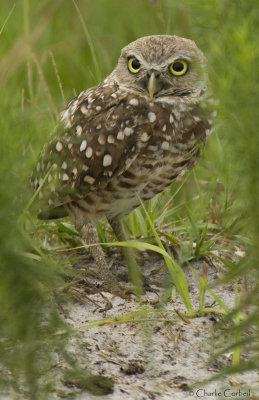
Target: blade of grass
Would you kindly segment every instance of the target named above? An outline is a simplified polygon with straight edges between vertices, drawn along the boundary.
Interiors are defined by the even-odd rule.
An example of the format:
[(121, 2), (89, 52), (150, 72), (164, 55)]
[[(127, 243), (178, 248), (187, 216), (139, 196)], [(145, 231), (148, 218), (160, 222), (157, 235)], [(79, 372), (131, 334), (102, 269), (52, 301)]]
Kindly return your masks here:
[(187, 263), (189, 267), (195, 276), (204, 287), (211, 295), (214, 299), (222, 308), (227, 314), (230, 310), (220, 298), (208, 287), (207, 283), (203, 278), (199, 276), (193, 268), (190, 263)]
[(48, 172), (47, 172), (38, 188), (37, 189), (33, 194), (28, 202), (25, 206), (22, 213), (19, 218), (18, 221), (19, 224), (22, 221), (26, 214), (29, 209), (37, 196), (39, 193), (41, 189), (49, 175), (52, 169), (52, 167), (51, 166)]
[(0, 30), (0, 37), (1, 35), (2, 34), (5, 27), (15, 8), (16, 7), (16, 3), (14, 3), (13, 6), (7, 16)]
[(201, 192), (200, 185), (199, 181), (198, 181), (195, 169), (191, 171), (194, 179), (196, 189), (198, 193), (198, 196), (200, 205), (200, 209), (203, 215), (207, 214), (206, 213), (206, 208), (204, 202), (204, 198)]
[(165, 250), (163, 245), (159, 237), (151, 219), (139, 195), (138, 198), (149, 222), (152, 231), (154, 235), (157, 242), (158, 246), (162, 252), (167, 266), (173, 280), (175, 286), (187, 309), (190, 314), (192, 314), (193, 310), (190, 299), (189, 294), (189, 290), (187, 282), (183, 271), (176, 261), (170, 256), (168, 254)]
[(67, 101), (65, 97), (63, 87), (56, 63), (53, 52), (50, 49), (49, 51), (49, 55), (51, 59), (52, 63), (55, 73), (57, 80), (61, 95), (63, 104), (64, 109), (66, 107)]
[(57, 122), (59, 119), (59, 113), (56, 106), (54, 101), (49, 87), (46, 79), (45, 78), (43, 70), (39, 61), (35, 53), (31, 51), (31, 56), (33, 61), (35, 65), (39, 76), (39, 80), (41, 81), (44, 91), (49, 103), (51, 110), (55, 116)]
[(85, 36), (89, 45), (90, 50), (93, 62), (95, 69), (95, 78), (97, 82), (101, 81), (102, 79), (102, 74), (95, 49), (92, 39), (85, 22), (82, 14), (75, 0), (72, 0), (79, 17), (80, 21), (82, 25)]
[(199, 297), (199, 310), (201, 311), (204, 307), (204, 303), (206, 290), (207, 280), (207, 276), (208, 268), (206, 263), (204, 262), (203, 262), (200, 282)]
[(200, 252), (201, 247), (204, 241), (207, 231), (208, 226), (208, 222), (206, 222), (199, 240), (197, 241), (195, 251), (195, 256), (198, 256)]
[(176, 236), (175, 236), (172, 234), (159, 231), (156, 232), (160, 233), (158, 234), (164, 237), (172, 243), (176, 245), (179, 245), (179, 241)]
[[(135, 216), (134, 217), (138, 226), (139, 230), (137, 233), (142, 232), (142, 233), (144, 237), (148, 235), (147, 223), (146, 222), (140, 209), (138, 207), (137, 209), (133, 211), (135, 212), (131, 214)], [(137, 236), (133, 233), (135, 232), (132, 232), (134, 236)]]
[[(166, 310), (168, 309), (142, 309), (144, 310), (139, 310), (120, 315), (118, 315), (114, 318), (103, 318), (91, 321), (88, 322), (72, 329), (86, 328), (91, 327), (108, 325), (113, 324), (117, 324), (137, 322), (142, 322), (146, 320), (138, 317), (141, 317), (146, 314), (155, 313), (160, 313), (169, 312), (177, 315), (176, 311), (172, 309)], [(173, 322), (179, 321), (179, 319), (177, 318), (173, 319), (157, 317), (152, 318), (148, 318), (148, 320), (154, 321), (159, 320), (159, 321), (168, 322), (168, 321)]]
[[(240, 346), (235, 346), (233, 352), (233, 358), (232, 363), (233, 367), (235, 367), (239, 365), (240, 361)], [(235, 281), (235, 306), (237, 310), (239, 306), (239, 300), (238, 285), (237, 278)], [(234, 343), (237, 344), (241, 339), (241, 335), (239, 330), (236, 330), (234, 336)], [(234, 322), (237, 327), (240, 323), (240, 313), (236, 313), (238, 314), (234, 317)]]
[(192, 229), (192, 236), (197, 242), (197, 238), (199, 237), (199, 229), (196, 224), (196, 220), (191, 210), (188, 205), (185, 205), (186, 211), (188, 218), (189, 221)]

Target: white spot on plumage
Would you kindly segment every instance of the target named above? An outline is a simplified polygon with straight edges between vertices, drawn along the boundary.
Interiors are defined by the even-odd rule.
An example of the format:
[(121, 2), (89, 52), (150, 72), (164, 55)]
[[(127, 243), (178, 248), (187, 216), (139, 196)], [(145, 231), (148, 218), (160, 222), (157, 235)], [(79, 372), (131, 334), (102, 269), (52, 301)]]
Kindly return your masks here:
[(117, 139), (122, 141), (124, 138), (124, 133), (121, 131), (119, 131), (117, 135)]
[(87, 141), (85, 140), (84, 139), (81, 143), (80, 148), (80, 152), (84, 151), (86, 149), (87, 145)]
[(78, 100), (80, 100), (84, 95), (85, 91), (81, 91), (78, 96)]
[(148, 118), (151, 123), (152, 123), (156, 120), (156, 116), (155, 113), (151, 112), (148, 113)]
[(87, 114), (88, 112), (88, 107), (84, 104), (83, 104), (80, 109), (83, 114)]
[(108, 143), (112, 144), (116, 141), (115, 140), (113, 135), (109, 135), (107, 140), (108, 142)]
[(169, 119), (170, 124), (171, 123), (175, 122), (174, 121), (174, 117), (171, 113)]
[(82, 131), (82, 127), (79, 125), (77, 125), (76, 128), (76, 135), (79, 136), (81, 135)]
[(72, 171), (73, 174), (76, 175), (77, 175), (78, 171), (76, 167), (74, 167)]
[(56, 144), (56, 150), (59, 152), (62, 150), (63, 146), (61, 142), (59, 140)]
[(166, 141), (170, 141), (171, 140), (171, 136), (169, 135), (163, 135), (163, 137)]
[(96, 111), (100, 111), (101, 110), (101, 106), (97, 106), (96, 109)]
[(96, 127), (97, 130), (100, 130), (102, 126), (101, 124), (98, 124)]
[(69, 177), (65, 172), (62, 177), (63, 182), (64, 181), (68, 181), (69, 179)]
[(196, 122), (200, 122), (201, 120), (201, 118), (197, 116), (193, 116), (193, 118)]
[(106, 167), (111, 165), (112, 163), (112, 156), (109, 154), (105, 154), (103, 158), (103, 166)]
[(142, 142), (147, 142), (149, 140), (150, 136), (145, 132), (143, 133), (142, 133), (140, 138)]
[(164, 124), (162, 128), (162, 131), (165, 132), (167, 127), (166, 128), (166, 124)]
[(164, 141), (163, 141), (161, 145), (161, 148), (164, 150), (169, 150), (169, 146), (170, 148), (169, 143), (170, 142)]
[(137, 106), (139, 103), (137, 99), (133, 98), (129, 101), (129, 105), (130, 104), (134, 106)]
[(124, 133), (126, 136), (130, 136), (133, 132), (133, 129), (128, 127), (125, 127), (124, 132)]
[(68, 145), (68, 149), (71, 150), (71, 149), (73, 145), (74, 144), (70, 143)]
[(95, 178), (91, 177), (93, 176), (86, 175), (84, 178), (84, 180), (86, 183), (93, 184), (95, 182)]
[(106, 139), (105, 135), (101, 133), (98, 138), (98, 143), (102, 145), (104, 145), (106, 143)]
[(71, 125), (71, 120), (68, 120), (66, 124), (65, 125), (65, 129), (67, 129), (71, 128), (72, 124)]
[(70, 108), (70, 113), (73, 114), (74, 114), (74, 113), (76, 109), (78, 104), (78, 100), (75, 100), (72, 104)]
[(91, 157), (93, 153), (93, 149), (90, 147), (88, 147), (85, 153), (85, 154), (87, 158), (91, 158)]
[(112, 93), (111, 96), (111, 97), (116, 98), (117, 98), (117, 97), (116, 93)]
[(67, 163), (64, 161), (61, 166), (61, 168), (65, 170), (66, 168), (67, 170)]
[(62, 121), (66, 120), (69, 116), (69, 112), (70, 111), (66, 110), (62, 112), (61, 115), (61, 121)]

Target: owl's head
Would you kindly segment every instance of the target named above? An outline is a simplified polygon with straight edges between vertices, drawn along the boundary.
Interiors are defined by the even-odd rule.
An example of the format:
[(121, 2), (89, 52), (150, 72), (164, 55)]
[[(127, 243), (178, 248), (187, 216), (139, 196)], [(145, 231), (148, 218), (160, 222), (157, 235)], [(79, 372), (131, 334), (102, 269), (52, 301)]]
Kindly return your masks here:
[(163, 35), (149, 36), (140, 38), (123, 48), (117, 66), (112, 75), (119, 85), (129, 90), (137, 91), (141, 95), (149, 96), (150, 98), (159, 99), (183, 96), (187, 96), (196, 97), (205, 89), (206, 73), (205, 69), (206, 59), (202, 52), (198, 48), (195, 43), (191, 40), (175, 36)]

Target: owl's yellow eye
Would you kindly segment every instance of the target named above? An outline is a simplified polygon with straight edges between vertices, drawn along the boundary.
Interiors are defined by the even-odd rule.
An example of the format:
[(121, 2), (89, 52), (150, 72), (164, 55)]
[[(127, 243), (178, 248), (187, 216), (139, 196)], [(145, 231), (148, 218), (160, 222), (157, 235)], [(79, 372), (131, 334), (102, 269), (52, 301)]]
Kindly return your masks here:
[(174, 61), (169, 65), (169, 69), (170, 73), (176, 76), (180, 76), (184, 75), (187, 71), (188, 69), (188, 65), (187, 61), (180, 59)]
[(134, 57), (130, 57), (128, 61), (128, 68), (130, 72), (135, 74), (136, 73), (140, 71), (141, 67), (141, 65), (138, 59)]

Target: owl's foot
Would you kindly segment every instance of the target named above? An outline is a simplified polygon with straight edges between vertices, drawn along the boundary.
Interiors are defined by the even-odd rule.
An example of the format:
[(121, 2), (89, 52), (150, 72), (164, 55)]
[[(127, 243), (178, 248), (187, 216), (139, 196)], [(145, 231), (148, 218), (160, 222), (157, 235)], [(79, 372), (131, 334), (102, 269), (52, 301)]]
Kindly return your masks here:
[(80, 231), (82, 235), (83, 243), (89, 243), (86, 245), (88, 248), (90, 253), (94, 259), (96, 264), (95, 268), (94, 275), (100, 283), (99, 290), (113, 294), (122, 298), (129, 298), (129, 295), (127, 294), (128, 288), (124, 287), (119, 283), (117, 279), (111, 271), (111, 264), (107, 263), (106, 257), (101, 246), (98, 243), (98, 239), (96, 231), (94, 227), (91, 223), (87, 223), (81, 227)]
[[(111, 265), (107, 264), (107, 260), (102, 248), (98, 242), (99, 240), (94, 224), (90, 221), (85, 222), (85, 216), (81, 210), (75, 206), (70, 210), (72, 211), (71, 215), (77, 229), (80, 232), (83, 244), (87, 248), (94, 259), (96, 264), (95, 267), (94, 275), (100, 283), (99, 288), (103, 291), (109, 292), (117, 296), (124, 298), (129, 298), (129, 287), (124, 287), (119, 283), (117, 278), (113, 274), (110, 269)], [(122, 249), (129, 273), (129, 278), (133, 285), (133, 292), (139, 296), (144, 293), (142, 286), (141, 276), (135, 254), (133, 249), (127, 248), (126, 247)], [(113, 219), (112, 223), (115, 233), (119, 240), (124, 241), (123, 228), (120, 219)]]
[[(90, 252), (94, 259), (94, 270), (89, 270), (89, 275), (87, 279), (92, 290), (99, 292), (104, 298), (103, 292), (107, 292), (113, 295), (118, 296), (124, 299), (130, 299), (129, 291), (129, 287), (118, 282), (118, 278), (111, 272), (111, 267), (114, 262), (107, 263), (105, 255), (100, 245), (91, 248)], [(92, 276), (92, 279), (89, 277)]]
[[(119, 283), (117, 278), (111, 271), (111, 267), (113, 263), (113, 261), (107, 265), (106, 261), (105, 256), (101, 247), (99, 245), (97, 249), (96, 247), (96, 251), (100, 252), (104, 258), (102, 263), (100, 267), (98, 264), (98, 271), (97, 275), (98, 277), (102, 282), (101, 286), (100, 287), (103, 291), (107, 292), (125, 299), (129, 299), (129, 288)], [(96, 257), (95, 260), (97, 261)]]

